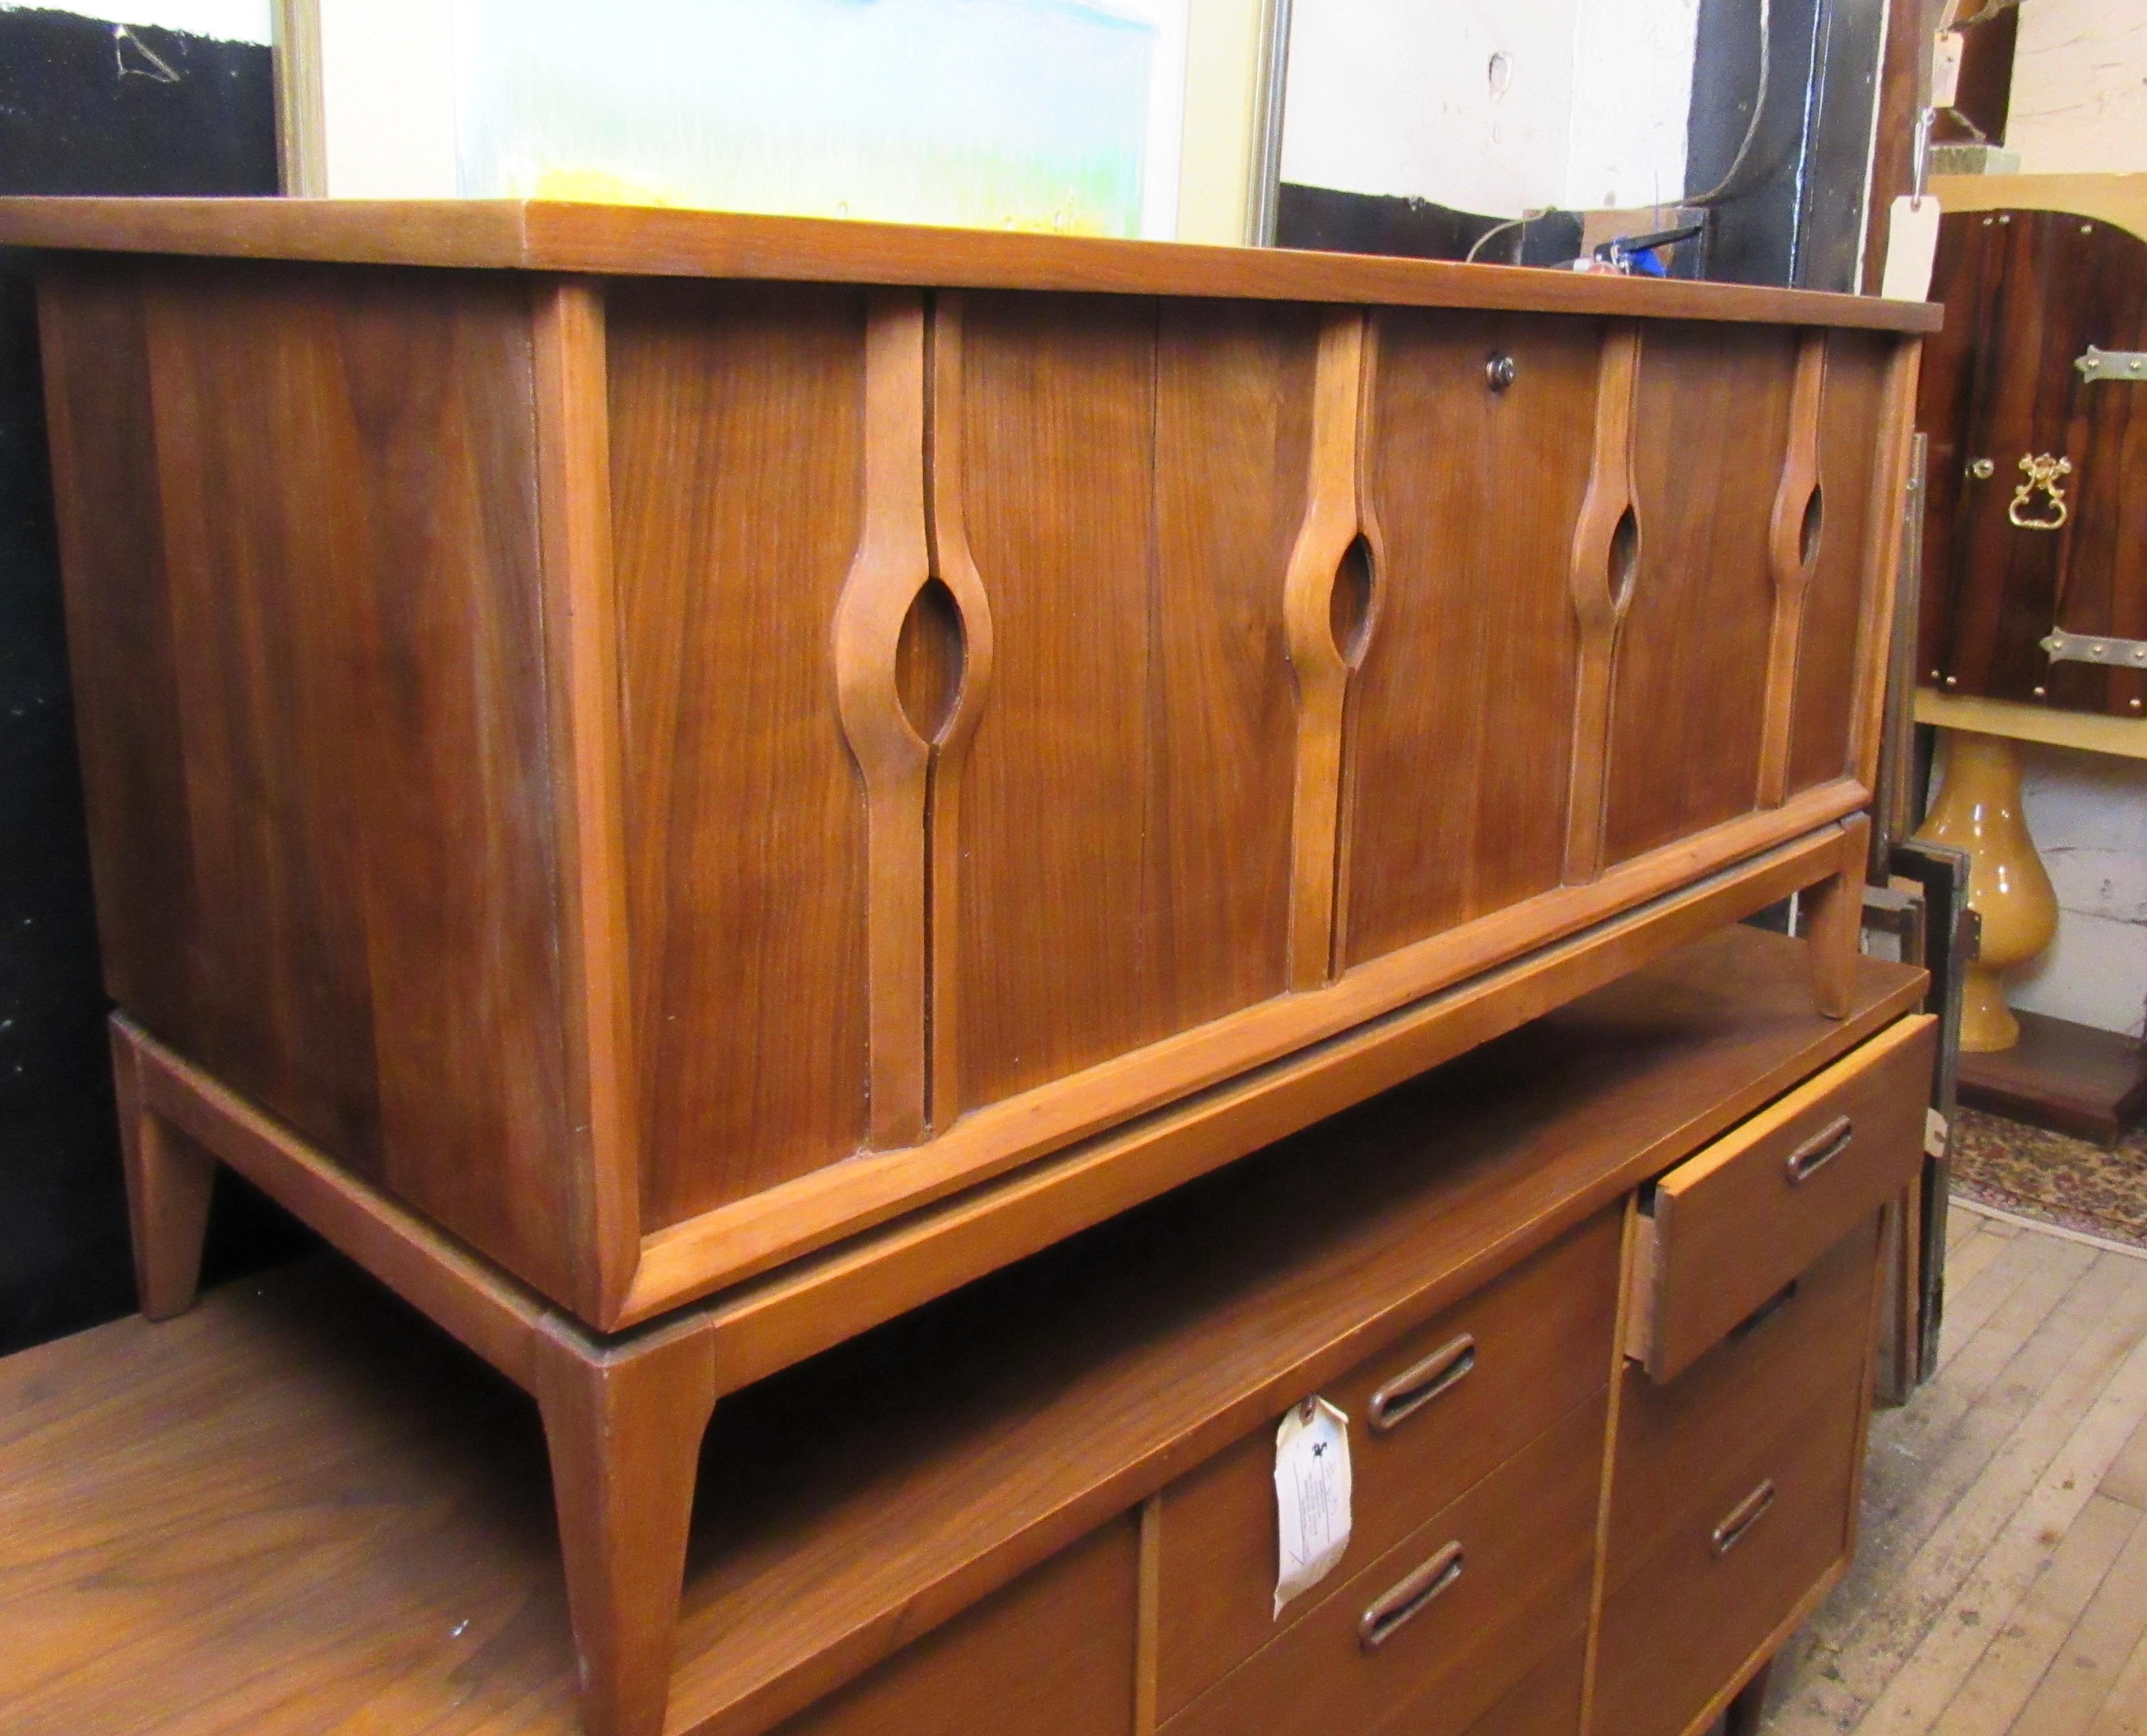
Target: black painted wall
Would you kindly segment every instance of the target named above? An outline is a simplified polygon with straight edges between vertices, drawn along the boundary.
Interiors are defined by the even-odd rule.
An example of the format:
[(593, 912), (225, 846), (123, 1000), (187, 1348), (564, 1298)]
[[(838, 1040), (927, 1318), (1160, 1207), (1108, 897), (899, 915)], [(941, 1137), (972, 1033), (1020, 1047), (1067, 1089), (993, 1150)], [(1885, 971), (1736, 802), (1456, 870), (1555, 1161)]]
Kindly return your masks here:
[[(50, 493), (33, 293), (21, 260), (0, 253), (0, 1353), (130, 1311), (134, 1306), (86, 849)], [(269, 50), (44, 11), (0, 11), (0, 193), (271, 193), (278, 188)], [(212, 1240), (211, 1272), (225, 1275), (292, 1251), (302, 1240), (291, 1222), (228, 1175), (221, 1179)]]
[[(1717, 212), (1709, 240), (1708, 276), (1725, 281), (1853, 293), (1864, 229), (1865, 191), (1886, 0), (1771, 0), (1768, 102), (1752, 151)], [(1688, 132), (1688, 191), (1695, 193), (1714, 186), (1728, 170), (1749, 124), (1759, 73), (1759, 0), (1701, 0)]]

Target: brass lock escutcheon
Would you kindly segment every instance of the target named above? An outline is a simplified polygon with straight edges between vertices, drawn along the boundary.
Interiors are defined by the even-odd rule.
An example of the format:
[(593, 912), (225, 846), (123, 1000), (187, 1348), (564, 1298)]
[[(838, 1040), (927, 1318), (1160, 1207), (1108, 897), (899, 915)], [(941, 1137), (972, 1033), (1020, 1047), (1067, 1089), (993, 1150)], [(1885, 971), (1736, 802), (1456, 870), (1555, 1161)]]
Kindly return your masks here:
[[(2073, 468), (2069, 458), (2047, 453), (2024, 455), (2019, 461), (2019, 468), (2025, 473), (2025, 480), (2016, 488), (2009, 507), (2009, 520), (2014, 527), (2037, 531), (2055, 531), (2064, 524), (2069, 510), (2059, 478), (2070, 474)], [(2038, 512), (2034, 498), (2038, 489), (2047, 496)]]

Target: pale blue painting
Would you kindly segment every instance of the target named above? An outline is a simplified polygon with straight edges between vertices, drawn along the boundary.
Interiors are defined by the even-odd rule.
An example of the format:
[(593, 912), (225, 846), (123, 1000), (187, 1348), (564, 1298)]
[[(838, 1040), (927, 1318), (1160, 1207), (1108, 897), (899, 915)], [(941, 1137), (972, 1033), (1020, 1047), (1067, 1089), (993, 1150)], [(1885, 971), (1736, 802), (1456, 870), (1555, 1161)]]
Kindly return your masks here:
[(1184, 0), (454, 0), (459, 188), (465, 196), (588, 198), (1096, 234), (1168, 236), (1174, 230), (1178, 138), (1183, 105)]

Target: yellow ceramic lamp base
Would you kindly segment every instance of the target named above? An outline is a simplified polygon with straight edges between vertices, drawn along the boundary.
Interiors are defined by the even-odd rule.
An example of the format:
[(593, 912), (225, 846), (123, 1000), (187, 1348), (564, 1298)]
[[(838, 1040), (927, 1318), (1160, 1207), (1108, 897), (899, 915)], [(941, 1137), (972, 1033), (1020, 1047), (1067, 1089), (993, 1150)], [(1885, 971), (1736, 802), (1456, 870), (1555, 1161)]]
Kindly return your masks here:
[(2027, 829), (2021, 804), (2021, 774), (2017, 746), (2009, 739), (1959, 731), (1947, 731), (1942, 785), (1916, 838), (1964, 849), (1970, 860), (1969, 903), (1981, 916), (1981, 945), (1965, 976), (1960, 1045), (1965, 1052), (1985, 1053), (2010, 1048), (2019, 1039), (2019, 1025), (2002, 996), (2004, 973), (2038, 956), (2055, 936), (2057, 907), (2052, 884)]

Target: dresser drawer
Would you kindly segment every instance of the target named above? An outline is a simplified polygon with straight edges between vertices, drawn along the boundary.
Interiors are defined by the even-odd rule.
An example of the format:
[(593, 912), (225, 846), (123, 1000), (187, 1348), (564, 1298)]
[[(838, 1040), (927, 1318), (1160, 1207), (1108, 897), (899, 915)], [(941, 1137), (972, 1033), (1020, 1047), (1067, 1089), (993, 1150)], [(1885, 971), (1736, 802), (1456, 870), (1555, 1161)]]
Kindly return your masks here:
[(1621, 1400), (1605, 1559), (1606, 1593), (1599, 1666), (1596, 1728), (1621, 1736), (1679, 1736), (1710, 1708), (1851, 1548), (1879, 1245), (1876, 1212), (1795, 1280), (1794, 1288), (1730, 1334), (1667, 1386), (1629, 1366)]
[(1704, 1499), (1683, 1504), (1675, 1523), (1653, 1536), (1605, 1600), (1598, 1675), (1596, 1728), (1621, 1736), (1684, 1736), (1716, 1713), (1746, 1665), (1784, 1636), (1780, 1630), (1851, 1552), (1864, 1364), (1859, 1362), (1798, 1411), (1711, 1466), (1686, 1461)]
[(1620, 1246), (1616, 1213), (1604, 1213), (1320, 1389), (1349, 1417), (1354, 1517), (1349, 1553), (1327, 1580), (1274, 1615), (1272, 1598), (1277, 1568), (1273, 1423), (1265, 1425), (1168, 1488), (1164, 1498), (1158, 1705), (1165, 1718), (1329, 1597), (1351, 1570), (1407, 1535), (1607, 1381)]
[[(1583, 1626), (1468, 1729), (1467, 1736), (1579, 1736), (1584, 1684), (1586, 1628)], [(1411, 1726), (1389, 1724), (1392, 1736), (1414, 1736)]]
[(1627, 1349), (1658, 1381), (1671, 1380), (1884, 1202), (1901, 1193), (1920, 1170), (1936, 1021), (1919, 1014), (1898, 1023), (1660, 1179), (1641, 1223)]
[(1494, 1710), (1561, 1647), (1587, 1616), (1607, 1396), (1599, 1391), (1449, 1506), (1366, 1566), (1168, 1723), (1172, 1736), (1333, 1736), (1336, 1731), (1458, 1736)]
[(933, 1629), (828, 1698), (779, 1726), (769, 1736), (970, 1736), (987, 1729), (1003, 1736), (1124, 1736), (1134, 1707), (1138, 1544), (1135, 1521), (1123, 1516), (1045, 1562), (948, 1623)]
[(1674, 1381), (1660, 1384), (1629, 1363), (1624, 1379), (1605, 1568), (1607, 1584), (1614, 1592), (1664, 1536), (1713, 1524), (1724, 1500), (1745, 1493), (1726, 1487), (1737, 1475), (1724, 1469), (1784, 1422), (1824, 1398), (1854, 1413), (1872, 1326), (1871, 1302), (1878, 1246), (1876, 1212)]

